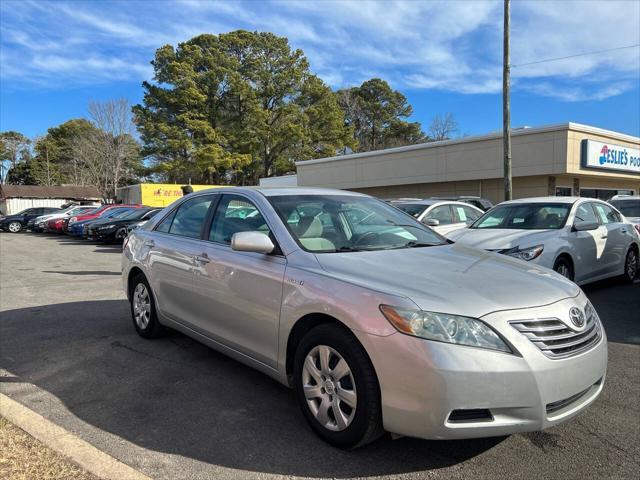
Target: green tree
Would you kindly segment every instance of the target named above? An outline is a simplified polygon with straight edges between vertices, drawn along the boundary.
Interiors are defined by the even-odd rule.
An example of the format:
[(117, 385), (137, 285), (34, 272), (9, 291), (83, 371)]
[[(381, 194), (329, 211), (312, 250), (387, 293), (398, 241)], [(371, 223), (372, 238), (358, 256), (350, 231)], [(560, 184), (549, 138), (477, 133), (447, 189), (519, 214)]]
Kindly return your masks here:
[(155, 83), (143, 82), (145, 93), (143, 104), (134, 107), (135, 120), (144, 143), (144, 154), (155, 158), (157, 171), (173, 181), (188, 181), (255, 183), (259, 177), (277, 174), (291, 169), (293, 162), (334, 153), (352, 142), (349, 127), (345, 126), (340, 108), (328, 87), (309, 71), (308, 63), (301, 50), (291, 50), (287, 39), (268, 33), (237, 31), (219, 35), (203, 34), (175, 47), (168, 45), (158, 49), (153, 62)]
[(80, 138), (96, 132), (96, 127), (88, 120), (80, 118), (69, 120), (55, 127), (49, 128), (46, 135), (36, 140), (34, 148), (36, 164), (35, 165), (36, 175), (39, 184), (46, 185), (65, 183), (83, 185), (87, 183), (86, 172), (74, 152), (74, 143)]
[(27, 137), (20, 133), (15, 131), (6, 131), (0, 133), (0, 182), (5, 181), (5, 175), (8, 182), (8, 171), (12, 169), (15, 170), (20, 162), (26, 162), (30, 157), (30, 152), (31, 142)]
[(32, 185), (37, 184), (35, 180), (32, 173), (32, 159), (27, 160), (18, 162), (15, 166), (10, 167), (7, 174), (6, 179), (6, 183), (16, 185)]
[(357, 150), (361, 152), (423, 142), (428, 140), (422, 131), (420, 122), (409, 122), (403, 119), (410, 117), (412, 113), (412, 108), (403, 94), (392, 89), (386, 81), (378, 78), (374, 78), (363, 83), (358, 87), (340, 90), (336, 94), (338, 101), (344, 112), (346, 124), (353, 129), (358, 145)]

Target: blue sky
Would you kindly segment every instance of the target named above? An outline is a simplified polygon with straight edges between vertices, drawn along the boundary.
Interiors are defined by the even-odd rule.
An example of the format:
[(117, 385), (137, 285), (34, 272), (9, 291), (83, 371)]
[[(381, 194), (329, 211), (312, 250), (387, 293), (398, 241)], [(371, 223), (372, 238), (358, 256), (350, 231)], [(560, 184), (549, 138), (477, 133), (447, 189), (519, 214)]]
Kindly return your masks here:
[[(262, 1), (81, 1), (1, 1), (0, 6), (0, 130), (18, 130), (32, 137), (71, 118), (86, 116), (88, 101), (125, 97), (135, 104), (142, 99), (141, 81), (153, 78), (150, 63), (156, 48), (166, 44), (176, 44), (203, 32), (218, 33), (241, 29), (268, 31), (288, 37), (292, 46), (304, 50), (313, 71), (334, 88), (351, 86), (373, 77), (382, 77), (407, 96), (414, 109), (414, 116), (426, 129), (434, 114), (453, 112), (460, 126), (459, 134), (479, 134), (501, 129), (502, 2), (488, 1), (356, 1)], [(537, 125), (574, 121), (640, 136), (640, 47), (523, 66), (518, 65), (553, 58), (640, 44), (640, 1), (512, 1), (512, 126)]]

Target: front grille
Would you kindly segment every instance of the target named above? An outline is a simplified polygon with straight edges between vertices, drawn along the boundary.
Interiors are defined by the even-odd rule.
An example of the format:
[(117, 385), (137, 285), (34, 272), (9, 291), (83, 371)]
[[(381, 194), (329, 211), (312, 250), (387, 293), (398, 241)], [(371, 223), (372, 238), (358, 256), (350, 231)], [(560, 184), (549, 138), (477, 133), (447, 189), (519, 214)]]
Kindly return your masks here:
[(556, 412), (572, 404), (577, 401), (590, 391), (594, 387), (599, 386), (602, 381), (601, 377), (595, 384), (588, 388), (580, 392), (565, 399), (547, 404), (546, 407), (546, 412), (548, 415)]
[(582, 353), (598, 343), (602, 336), (601, 326), (594, 309), (589, 305), (585, 313), (587, 318), (585, 328), (579, 331), (574, 330), (557, 318), (511, 321), (511, 325), (519, 331), (539, 348), (543, 354), (552, 359), (564, 358)]
[(488, 409), (462, 409), (458, 410), (453, 410), (449, 417), (449, 422), (467, 422), (488, 421), (492, 421), (493, 417), (491, 413)]

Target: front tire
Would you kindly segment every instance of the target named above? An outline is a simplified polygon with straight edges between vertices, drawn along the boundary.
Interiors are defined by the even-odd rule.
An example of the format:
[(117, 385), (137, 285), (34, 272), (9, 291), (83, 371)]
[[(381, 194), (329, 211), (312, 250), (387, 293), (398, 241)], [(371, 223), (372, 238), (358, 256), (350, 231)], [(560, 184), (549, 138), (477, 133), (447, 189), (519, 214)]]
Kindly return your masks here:
[(323, 324), (309, 331), (301, 340), (296, 351), (294, 362), (294, 380), (297, 398), (306, 419), (311, 427), (323, 440), (339, 448), (352, 448), (364, 445), (373, 441), (383, 434), (379, 383), (372, 364), (365, 350), (351, 333), (338, 326), (330, 324)]
[(22, 229), (22, 225), (19, 221), (14, 221), (9, 223), (7, 228), (10, 233), (17, 233), (21, 231)]
[(623, 276), (625, 281), (629, 283), (633, 283), (635, 279), (638, 274), (638, 265), (639, 261), (638, 256), (638, 252), (634, 248), (630, 248), (627, 253), (625, 261), (625, 267)]
[(130, 305), (132, 318), (135, 329), (140, 336), (147, 339), (159, 338), (166, 333), (165, 327), (160, 324), (158, 320), (153, 294), (146, 278), (143, 274), (139, 274), (132, 280), (130, 294)]
[(574, 275), (575, 275), (572, 263), (565, 257), (560, 257), (554, 262), (553, 270), (568, 279), (574, 282)]

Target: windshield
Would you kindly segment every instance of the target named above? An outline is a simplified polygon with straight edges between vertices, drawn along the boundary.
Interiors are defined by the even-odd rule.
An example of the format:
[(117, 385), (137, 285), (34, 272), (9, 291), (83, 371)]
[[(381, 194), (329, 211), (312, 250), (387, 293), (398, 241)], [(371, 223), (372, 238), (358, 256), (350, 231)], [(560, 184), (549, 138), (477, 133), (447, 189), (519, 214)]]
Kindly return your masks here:
[(115, 218), (117, 218), (129, 220), (133, 220), (138, 219), (144, 216), (149, 210), (138, 208), (127, 211)]
[(611, 201), (610, 203), (615, 207), (626, 217), (640, 217), (640, 199), (636, 200), (625, 200)]
[(428, 206), (426, 205), (418, 204), (400, 203), (396, 203), (391, 205), (393, 205), (401, 210), (414, 217), (417, 218), (423, 213)]
[(484, 229), (488, 228), (501, 229), (523, 229), (527, 230), (542, 229), (560, 229), (565, 225), (571, 206), (572, 205), (563, 203), (553, 204), (536, 203), (526, 204), (517, 203), (500, 206), (495, 207), (477, 220), (470, 228), (477, 229)]
[(119, 218), (123, 215), (129, 212), (131, 210), (128, 208), (113, 208), (105, 211), (101, 216), (101, 218)]
[(401, 212), (381, 201), (372, 198), (346, 195), (292, 195), (268, 197), (270, 202), (296, 241), (307, 251), (320, 253), (391, 249), (430, 246), (447, 244), (446, 239)]

